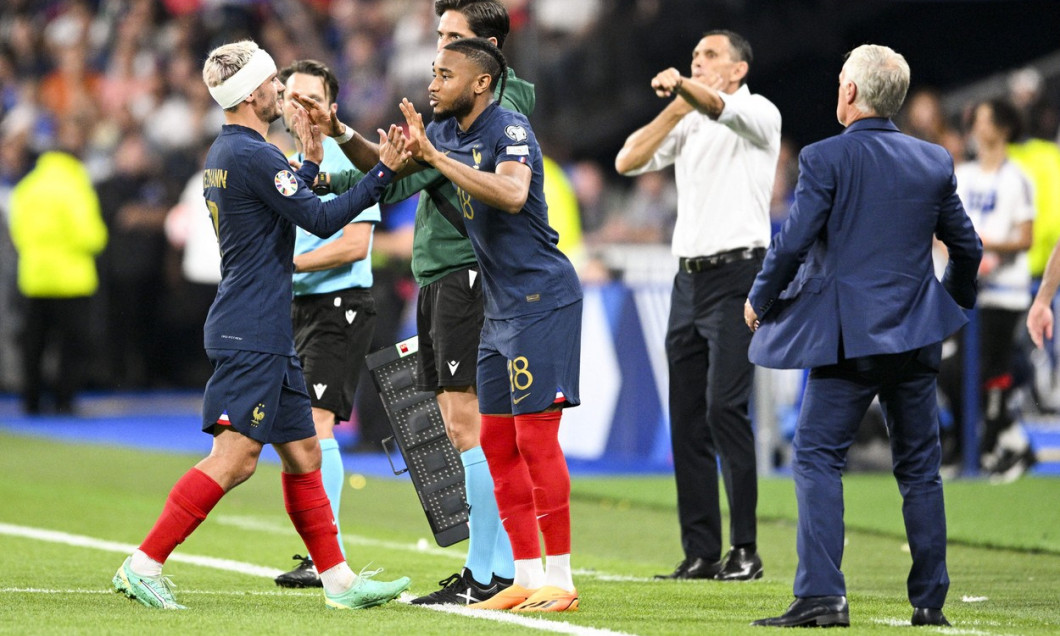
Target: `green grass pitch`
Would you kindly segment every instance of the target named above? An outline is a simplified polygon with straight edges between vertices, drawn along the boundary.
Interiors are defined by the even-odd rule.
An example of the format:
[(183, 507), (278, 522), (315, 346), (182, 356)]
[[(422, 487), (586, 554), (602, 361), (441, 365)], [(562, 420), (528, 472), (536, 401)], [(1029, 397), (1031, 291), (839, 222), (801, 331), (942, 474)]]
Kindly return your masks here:
[[(129, 549), (139, 542), (153, 523), (173, 482), (199, 457), (153, 453), (92, 445), (69, 445), (48, 439), (0, 434), (0, 634), (466, 634), (763, 634), (762, 628), (748, 627), (751, 620), (781, 613), (790, 601), (795, 562), (795, 501), (790, 479), (761, 480), (759, 546), (766, 567), (764, 580), (746, 583), (652, 581), (651, 575), (668, 571), (681, 559), (671, 477), (574, 478), (572, 485), (573, 558), (582, 610), (537, 618), (501, 613), (443, 612), (397, 603), (359, 612), (326, 611), (321, 591), (280, 590), (268, 577), (292, 565), (291, 554), (306, 553), (284, 512), (277, 465), (262, 464), (252, 479), (226, 496), (199, 530), (175, 552), (165, 571), (175, 581), (178, 600), (191, 608), (184, 612), (152, 611), (111, 592), (110, 579)], [(1003, 487), (972, 480), (946, 484), (951, 586), (946, 612), (953, 629), (920, 628), (924, 632), (985, 635), (1060, 634), (1060, 480), (1026, 478)], [(851, 633), (908, 633), (911, 610), (904, 594), (909, 555), (903, 540), (898, 491), (890, 475), (855, 475), (845, 479), (847, 543), (844, 565), (851, 607)], [(440, 550), (429, 538), (428, 527), (409, 480), (368, 478), (361, 489), (347, 488), (343, 496), (341, 522), (351, 567), (386, 568), (380, 577), (409, 575), (415, 595), (435, 590), (438, 581), (461, 567), (466, 543)]]

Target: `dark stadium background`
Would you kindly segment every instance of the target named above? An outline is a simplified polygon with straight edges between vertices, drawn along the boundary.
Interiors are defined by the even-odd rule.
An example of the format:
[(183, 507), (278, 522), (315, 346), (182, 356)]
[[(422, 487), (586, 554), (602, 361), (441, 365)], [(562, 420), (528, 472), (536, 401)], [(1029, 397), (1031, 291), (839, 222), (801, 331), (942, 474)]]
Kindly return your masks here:
[[(608, 166), (627, 135), (655, 115), (662, 106), (647, 87), (652, 74), (671, 65), (687, 72), (692, 49), (705, 29), (728, 28), (743, 34), (751, 43), (756, 57), (748, 81), (750, 88), (775, 102), (784, 117), (783, 130), (799, 147), (840, 131), (834, 115), (837, 78), (845, 53), (861, 43), (883, 43), (906, 55), (912, 70), (912, 89), (931, 85), (945, 94), (974, 82), (1027, 65), (1060, 49), (1060, 3), (1054, 0), (1022, 1), (723, 0), (610, 0), (595, 32), (554, 63), (546, 47), (534, 47), (532, 33), (517, 33), (505, 47), (516, 52), (519, 72), (537, 80), (538, 104), (534, 119), (543, 123), (556, 154), (597, 159)], [(1056, 103), (1057, 78), (1053, 76), (1050, 88)], [(643, 10), (657, 4), (657, 12)]]

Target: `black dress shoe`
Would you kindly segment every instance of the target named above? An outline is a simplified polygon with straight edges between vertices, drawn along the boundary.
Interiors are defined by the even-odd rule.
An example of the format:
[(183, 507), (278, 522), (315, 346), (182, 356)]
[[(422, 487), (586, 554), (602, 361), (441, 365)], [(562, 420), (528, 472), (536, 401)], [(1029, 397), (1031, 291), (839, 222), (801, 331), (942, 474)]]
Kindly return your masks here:
[(702, 558), (687, 558), (680, 563), (672, 573), (668, 574), (655, 575), (654, 579), (713, 579), (719, 571), (721, 567), (721, 562), (712, 562)]
[(849, 610), (846, 596), (823, 596), (815, 597), (796, 598), (782, 616), (757, 620), (751, 623), (752, 626), (785, 627), (849, 627)]
[(914, 626), (951, 626), (944, 615), (941, 609), (925, 608), (914, 608), (911, 623)]
[(722, 560), (720, 569), (714, 578), (723, 581), (745, 581), (759, 579), (763, 576), (763, 566), (760, 558), (755, 551), (742, 547), (733, 547)]

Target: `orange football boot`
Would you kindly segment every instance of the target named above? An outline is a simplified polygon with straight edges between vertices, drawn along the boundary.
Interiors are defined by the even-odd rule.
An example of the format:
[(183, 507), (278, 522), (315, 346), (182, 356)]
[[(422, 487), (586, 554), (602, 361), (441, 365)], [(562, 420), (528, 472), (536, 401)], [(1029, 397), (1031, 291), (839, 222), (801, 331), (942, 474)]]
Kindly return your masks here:
[(577, 590), (569, 591), (553, 586), (544, 586), (536, 591), (524, 602), (511, 609), (515, 612), (550, 612), (577, 611), (579, 606), (579, 598)]
[(528, 589), (516, 584), (514, 584), (505, 589), (486, 600), (466, 606), (471, 609), (480, 609), (503, 610), (511, 609), (525, 602), (534, 594), (536, 590)]

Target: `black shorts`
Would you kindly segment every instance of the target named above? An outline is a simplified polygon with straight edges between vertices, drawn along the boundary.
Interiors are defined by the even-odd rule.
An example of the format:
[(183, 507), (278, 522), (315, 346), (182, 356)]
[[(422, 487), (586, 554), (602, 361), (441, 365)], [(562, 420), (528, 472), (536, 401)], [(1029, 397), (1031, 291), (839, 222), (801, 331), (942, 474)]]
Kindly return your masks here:
[(420, 289), (418, 298), (417, 319), (419, 350), (417, 369), (417, 389), (424, 391), (435, 391), (445, 387), (476, 386), (477, 353), (483, 322), (483, 300), (480, 276), (476, 268), (458, 270)]
[(295, 347), (302, 364), (312, 406), (335, 413), (339, 421), (347, 421), (351, 414), (354, 395), (374, 331), (376, 316), (375, 304), (370, 289), (356, 288), (327, 293), (296, 296), (292, 303), (291, 319), (293, 324)]

